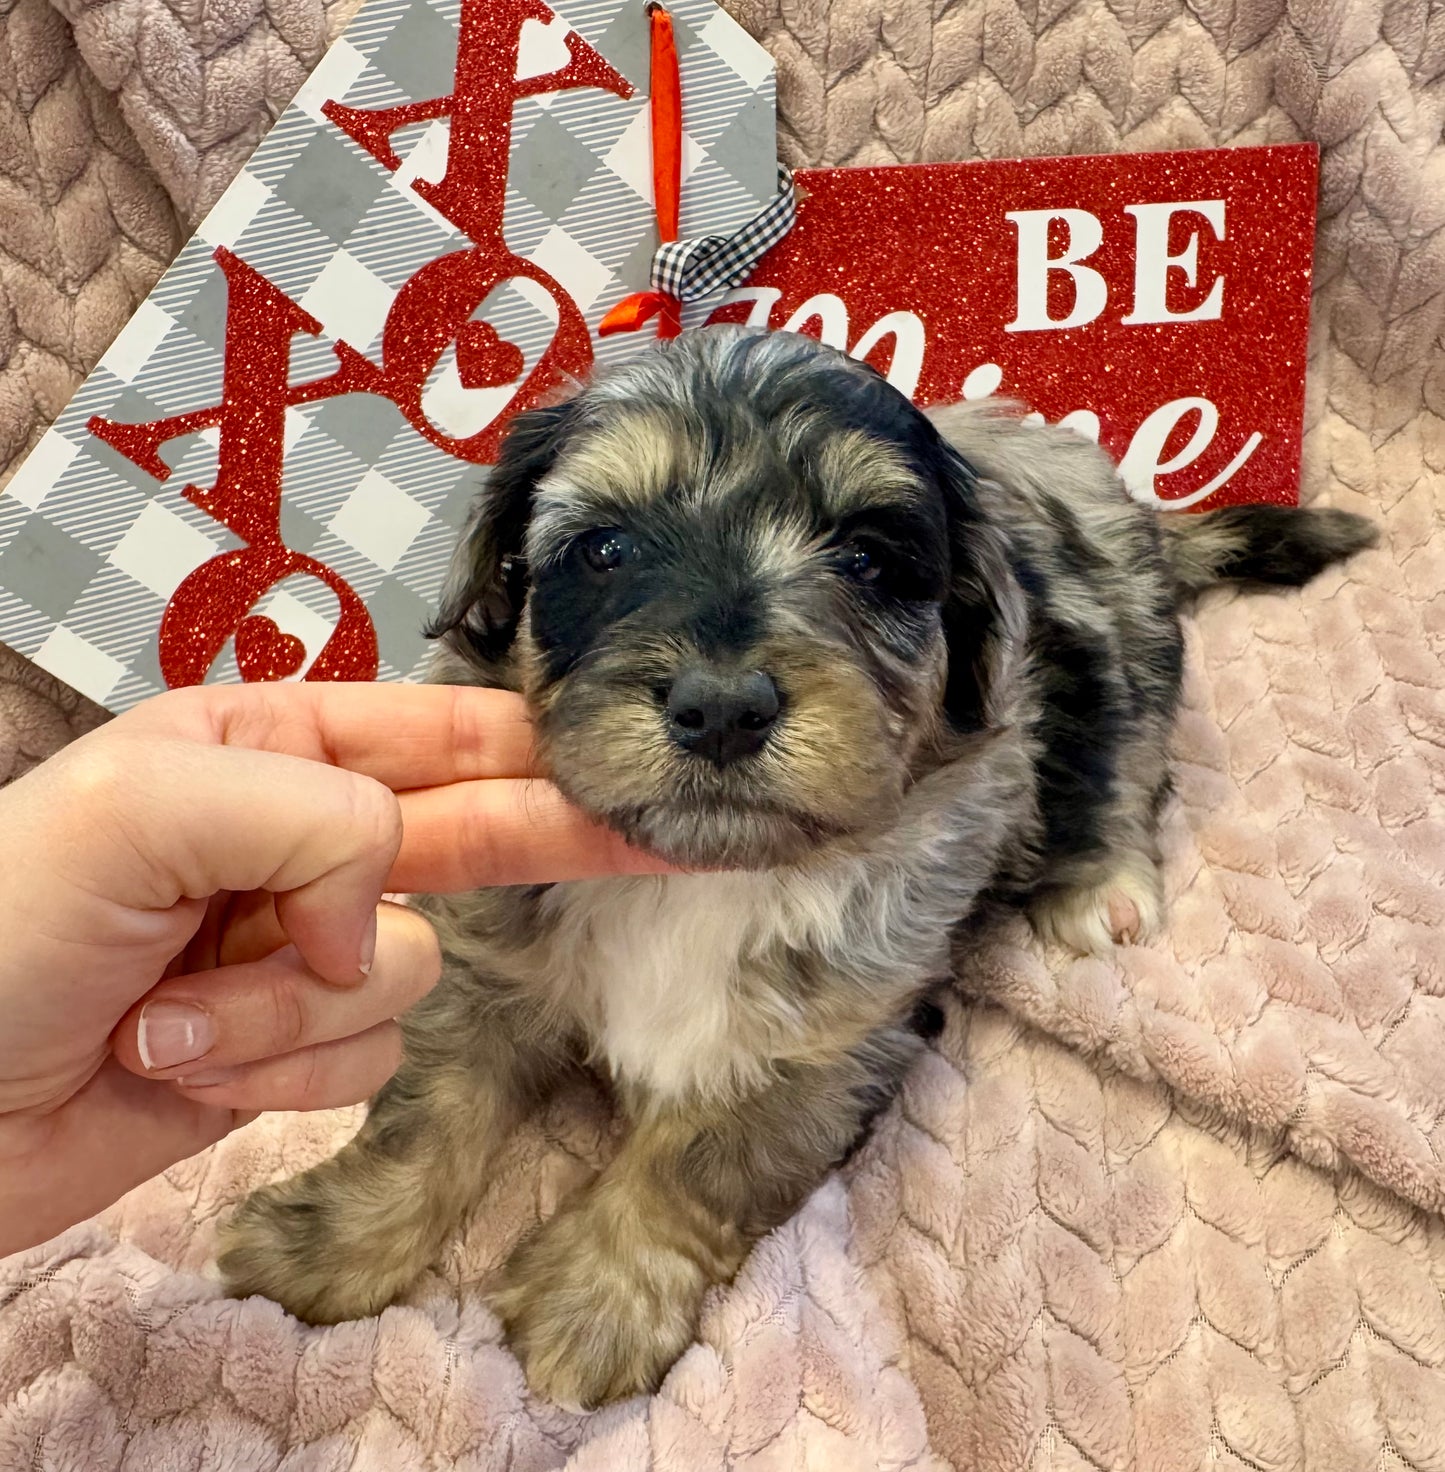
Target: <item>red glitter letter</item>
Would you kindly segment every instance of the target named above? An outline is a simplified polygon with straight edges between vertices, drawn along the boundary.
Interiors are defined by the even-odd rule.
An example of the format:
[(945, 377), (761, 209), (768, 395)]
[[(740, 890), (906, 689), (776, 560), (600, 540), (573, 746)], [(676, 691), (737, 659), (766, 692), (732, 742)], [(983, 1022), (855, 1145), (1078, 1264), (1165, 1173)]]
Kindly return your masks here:
[[(593, 362), (590, 335), (575, 302), (549, 273), (507, 250), (503, 227), (513, 108), (518, 98), (581, 87), (600, 87), (626, 99), (634, 92), (628, 81), (573, 31), (566, 34), (567, 65), (543, 76), (516, 79), (522, 29), (526, 21), (551, 22), (554, 13), (540, 0), (463, 0), (453, 92), (448, 97), (377, 110), (356, 109), (329, 100), (322, 112), (390, 171), (400, 165), (391, 137), (402, 126), (448, 116), (450, 127), (446, 172), (439, 182), (416, 180), (410, 187), (475, 242), (473, 248), (440, 257), (420, 268), (399, 291), (387, 316), (382, 343), (386, 390), (414, 427), (446, 452), (480, 464), (494, 460), (508, 416), (534, 403), (565, 379), (582, 375)], [(506, 404), (482, 430), (458, 439), (432, 424), (421, 405), (426, 385), (443, 356), (455, 346), (459, 378), (466, 389), (499, 388), (523, 373), (522, 353), (474, 315), (497, 286), (520, 277), (536, 282), (553, 300), (559, 317), (546, 351)]]
[(229, 637), (235, 636), (238, 665), (245, 680), (281, 679), (298, 670), (306, 654), (299, 641), (281, 633), (270, 619), (249, 614), (260, 598), (286, 576), (314, 576), (334, 591), (341, 607), (337, 625), (307, 673), (305, 679), (374, 679), (379, 665), (375, 631), (360, 597), (331, 569), (284, 546), (279, 529), (286, 406), (361, 390), (381, 391), (379, 370), (351, 348), (337, 344), (338, 370), (327, 378), (289, 388), (290, 343), (296, 333), (319, 334), (321, 324), (231, 252), (220, 248), (215, 257), (227, 279), (228, 293), (222, 400), (219, 405), (145, 424), (120, 424), (95, 417), (89, 430), (161, 481), (171, 473), (157, 452), (167, 441), (215, 425), (220, 429), (217, 479), (210, 489), (187, 485), (181, 495), (227, 527), (248, 546), (210, 559), (186, 577), (168, 603), (160, 627), (160, 666), (170, 688), (200, 684)]
[(518, 98), (584, 87), (599, 87), (627, 100), (634, 91), (626, 79), (572, 30), (564, 38), (569, 57), (567, 66), (540, 76), (516, 80), (522, 28), (527, 20), (549, 23), (555, 15), (541, 0), (463, 0), (453, 92), (447, 97), (382, 109), (358, 109), (328, 100), (322, 113), (392, 172), (401, 164), (391, 144), (392, 134), (408, 124), (448, 117), (451, 121), (446, 172), (440, 181), (415, 180), (410, 187), (477, 244), (501, 240), (513, 105)]

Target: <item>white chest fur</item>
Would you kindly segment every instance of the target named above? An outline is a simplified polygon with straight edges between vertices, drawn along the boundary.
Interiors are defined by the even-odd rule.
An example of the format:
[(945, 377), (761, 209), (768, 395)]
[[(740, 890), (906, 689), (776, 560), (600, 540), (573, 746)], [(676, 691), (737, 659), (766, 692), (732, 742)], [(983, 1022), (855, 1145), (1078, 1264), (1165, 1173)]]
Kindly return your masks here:
[(618, 1080), (640, 1085), (661, 1096), (714, 1092), (761, 1079), (770, 1059), (791, 1053), (804, 1033), (804, 1019), (781, 957), (785, 946), (811, 951), (839, 944), (850, 875), (842, 868), (822, 874), (778, 873), (674, 876), (558, 886), (546, 899), (553, 921), (548, 965), (558, 1000), (574, 1014), (587, 1033), (598, 1061), (606, 1063)]

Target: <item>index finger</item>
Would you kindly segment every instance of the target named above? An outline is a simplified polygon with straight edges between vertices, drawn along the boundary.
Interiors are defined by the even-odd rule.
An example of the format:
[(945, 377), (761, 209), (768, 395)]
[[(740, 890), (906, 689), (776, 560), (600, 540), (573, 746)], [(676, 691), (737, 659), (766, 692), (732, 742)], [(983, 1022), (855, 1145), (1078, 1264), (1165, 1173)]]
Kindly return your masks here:
[(489, 778), (523, 778), (539, 772), (534, 733), (522, 697), (507, 691), (472, 687), (386, 683), (306, 683), (302, 682), (200, 687), (157, 696), (118, 718), (115, 724), (133, 728), (150, 727), (171, 736), (188, 736), (203, 743), (277, 752), (350, 769), (398, 791)]
[(678, 872), (673, 865), (628, 844), (622, 836), (594, 822), (569, 803), (552, 783), (543, 780), (517, 779), (471, 782), (404, 793), (399, 798), (404, 826), (401, 846), (387, 883), (392, 891), (454, 893), (485, 887), (563, 882), (619, 876)]

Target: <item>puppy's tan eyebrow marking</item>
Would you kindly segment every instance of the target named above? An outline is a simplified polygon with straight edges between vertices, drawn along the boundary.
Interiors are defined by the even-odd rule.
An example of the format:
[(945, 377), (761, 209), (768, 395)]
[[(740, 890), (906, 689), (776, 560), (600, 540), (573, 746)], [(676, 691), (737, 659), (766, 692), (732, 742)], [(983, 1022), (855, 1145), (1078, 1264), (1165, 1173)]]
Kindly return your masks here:
[(576, 443), (564, 448), (551, 475), (583, 496), (590, 491), (614, 504), (640, 506), (660, 498), (675, 481), (678, 469), (677, 445), (680, 439), (678, 428), (665, 414), (637, 409), (617, 417), (580, 437)]
[(919, 494), (918, 476), (895, 451), (861, 431), (851, 430), (824, 437), (814, 453), (815, 472), (828, 509), (836, 515), (883, 505), (908, 505), (916, 502)]

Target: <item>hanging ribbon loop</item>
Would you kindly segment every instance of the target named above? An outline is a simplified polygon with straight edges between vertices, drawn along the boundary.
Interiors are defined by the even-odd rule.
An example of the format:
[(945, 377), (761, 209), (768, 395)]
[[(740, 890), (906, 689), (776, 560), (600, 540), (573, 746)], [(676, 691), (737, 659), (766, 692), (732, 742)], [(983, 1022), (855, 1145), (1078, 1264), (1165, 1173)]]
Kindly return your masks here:
[(661, 4), (649, 3), (651, 88), (650, 109), (653, 189), (660, 244), (649, 269), (651, 290), (630, 295), (609, 310), (598, 327), (599, 336), (637, 330), (656, 317), (658, 338), (673, 338), (681, 331), (681, 306), (745, 281), (763, 255), (789, 232), (796, 218), (796, 194), (790, 171), (779, 165), (778, 194), (756, 215), (732, 235), (715, 235), (687, 240), (680, 239), (682, 108), (680, 69), (671, 16)]
[[(680, 68), (671, 14), (661, 5), (653, 2), (647, 6), (650, 28), (650, 112), (653, 165), (654, 203), (661, 243), (675, 242), (679, 235), (682, 169), (682, 105)], [(657, 336), (662, 339), (674, 338), (681, 332), (680, 303), (664, 298), (657, 308)]]

